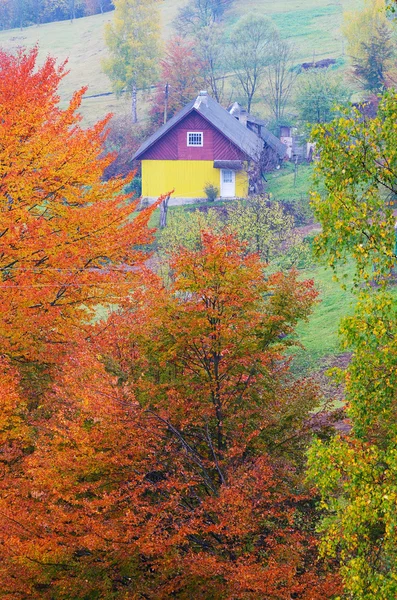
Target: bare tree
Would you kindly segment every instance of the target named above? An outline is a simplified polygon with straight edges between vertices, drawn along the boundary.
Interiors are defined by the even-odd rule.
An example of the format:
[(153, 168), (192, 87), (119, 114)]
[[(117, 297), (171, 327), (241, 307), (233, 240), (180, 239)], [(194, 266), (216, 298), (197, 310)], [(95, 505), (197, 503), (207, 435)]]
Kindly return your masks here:
[(292, 46), (286, 41), (280, 39), (277, 35), (273, 42), (273, 57), (266, 73), (266, 88), (265, 99), (277, 122), (283, 118), (285, 109), (292, 92), (298, 74), (298, 70), (293, 70), (294, 50)]
[(246, 98), (247, 110), (250, 111), (253, 99), (264, 79), (268, 67), (271, 63), (273, 58), (275, 29), (270, 19), (252, 14), (248, 14), (240, 19), (231, 33), (229, 59), (230, 69), (233, 71), (242, 91)]
[(207, 89), (217, 102), (222, 103), (224, 92), (226, 72), (226, 59), (224, 33), (220, 25), (216, 23), (212, 23), (198, 31), (196, 42), (196, 52), (202, 64), (203, 70), (202, 74)]

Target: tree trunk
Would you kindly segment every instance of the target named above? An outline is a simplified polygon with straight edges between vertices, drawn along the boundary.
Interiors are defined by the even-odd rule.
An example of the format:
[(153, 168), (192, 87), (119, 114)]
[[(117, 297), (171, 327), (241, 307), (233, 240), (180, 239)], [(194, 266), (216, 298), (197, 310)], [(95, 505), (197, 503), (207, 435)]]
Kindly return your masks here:
[(167, 222), (168, 204), (170, 197), (171, 196), (167, 196), (160, 206), (160, 221), (159, 225), (160, 229), (166, 228)]
[(138, 122), (137, 113), (137, 90), (136, 85), (133, 85), (132, 90), (132, 121), (134, 124)]
[(250, 113), (252, 101), (254, 94), (254, 92), (247, 94), (247, 112)]

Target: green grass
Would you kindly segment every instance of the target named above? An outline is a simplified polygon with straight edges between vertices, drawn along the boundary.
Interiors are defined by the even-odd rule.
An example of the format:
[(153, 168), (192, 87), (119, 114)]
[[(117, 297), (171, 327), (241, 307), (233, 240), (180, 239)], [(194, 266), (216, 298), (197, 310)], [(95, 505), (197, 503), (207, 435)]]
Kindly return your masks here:
[(344, 11), (360, 8), (363, 4), (362, 0), (284, 0), (280, 1), (268, 0), (238, 0), (235, 5), (229, 17), (231, 23), (236, 21), (238, 17), (249, 12), (265, 15), (271, 17), (280, 29), (282, 37), (288, 39), (294, 44), (297, 56), (302, 62), (312, 60), (314, 53), (317, 58), (337, 58), (344, 53), (341, 28)]
[[(342, 318), (352, 313), (356, 298), (348, 286), (346, 290), (342, 289), (341, 284), (333, 279), (333, 271), (325, 266), (316, 266), (301, 272), (303, 279), (313, 279), (315, 286), (319, 293), (318, 301), (308, 321), (300, 324), (297, 329), (297, 337), (304, 347), (304, 351), (297, 351), (298, 364), (307, 369), (313, 368), (325, 357), (338, 354), (342, 352), (340, 340), (338, 333), (340, 324)], [(352, 269), (348, 270), (348, 281), (352, 279)]]
[(298, 164), (295, 179), (295, 165), (287, 161), (279, 170), (273, 172), (268, 175), (268, 183), (266, 189), (276, 200), (289, 200), (293, 198), (300, 198), (302, 195), (307, 196), (312, 186), (312, 180), (314, 164)]

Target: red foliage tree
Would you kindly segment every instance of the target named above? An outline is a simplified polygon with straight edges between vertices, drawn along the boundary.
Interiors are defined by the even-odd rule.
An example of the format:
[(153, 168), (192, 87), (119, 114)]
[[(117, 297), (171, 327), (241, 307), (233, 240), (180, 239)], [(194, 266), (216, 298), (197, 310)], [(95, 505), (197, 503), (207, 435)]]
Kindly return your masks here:
[(183, 38), (176, 36), (169, 41), (166, 48), (165, 56), (161, 62), (161, 78), (151, 111), (152, 120), (155, 125), (159, 125), (163, 123), (164, 117), (164, 110), (166, 99), (166, 85), (168, 90), (167, 113), (167, 119), (171, 117), (190, 101), (196, 97), (203, 84), (203, 70), (201, 62), (195, 53), (194, 46), (194, 42), (190, 42)]
[(316, 556), (310, 493), (301, 484), (302, 450), (305, 444), (307, 416), (316, 403), (316, 393), (309, 381), (291, 381), (284, 352), (298, 320), (308, 314), (316, 295), (311, 282), (299, 282), (295, 273), (265, 277), (258, 256), (245, 256), (245, 249), (229, 236), (203, 233), (201, 248), (195, 251), (182, 250), (173, 263), (174, 280), (169, 290), (149, 271), (134, 287), (134, 293), (121, 304), (124, 310), (96, 329), (65, 362), (56, 383), (43, 402), (39, 449), (24, 459), (24, 471), (17, 485), (9, 486), (2, 512), (10, 516), (7, 505), (16, 507), (12, 520), (3, 528), (3, 591), (35, 598), (149, 598), (290, 599), (329, 599), (338, 589), (338, 581), (323, 573)]

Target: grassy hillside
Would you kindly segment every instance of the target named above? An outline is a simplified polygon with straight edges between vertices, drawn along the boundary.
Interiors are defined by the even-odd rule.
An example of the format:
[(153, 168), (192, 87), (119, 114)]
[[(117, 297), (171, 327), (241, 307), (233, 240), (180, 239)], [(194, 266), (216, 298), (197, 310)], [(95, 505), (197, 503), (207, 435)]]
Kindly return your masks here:
[[(74, 89), (89, 85), (88, 96), (110, 92), (110, 83), (101, 70), (101, 59), (106, 53), (103, 37), (103, 25), (112, 18), (112, 13), (79, 19), (73, 22), (65, 21), (26, 28), (22, 31), (17, 29), (0, 32), (0, 46), (6, 49), (14, 49), (20, 46), (31, 47), (38, 42), (41, 56), (54, 55), (61, 60), (69, 59), (70, 74), (62, 84), (62, 98), (69, 99)], [(233, 7), (226, 15), (226, 26), (230, 27), (239, 17), (248, 12), (262, 13), (272, 17), (284, 36), (295, 44), (299, 61), (311, 60), (314, 53), (317, 58), (331, 57), (343, 60), (343, 46), (340, 28), (343, 11), (361, 6), (362, 0), (235, 0)], [(124, 98), (117, 100), (111, 95), (84, 99), (82, 112), (86, 123), (92, 123), (109, 112), (122, 113), (129, 112), (129, 101)], [(179, 8), (187, 0), (163, 0), (161, 4), (164, 39), (172, 35), (172, 22)]]
[(314, 55), (319, 58), (331, 57), (336, 58), (341, 57), (344, 52), (341, 29), (342, 20), (344, 11), (359, 8), (363, 5), (361, 0), (238, 0), (229, 18), (235, 20), (247, 12), (261, 12), (272, 18), (280, 30), (283, 37), (289, 39), (295, 46), (298, 58), (304, 60), (312, 60)]
[[(50, 55), (58, 57), (60, 61), (68, 60), (70, 74), (65, 79), (61, 88), (62, 99), (68, 100), (74, 91), (84, 86), (88, 86), (87, 96), (102, 94), (112, 91), (109, 80), (103, 73), (101, 67), (101, 60), (106, 54), (103, 31), (104, 25), (112, 19), (113, 13), (106, 13), (78, 19), (73, 22), (64, 21), (29, 27), (22, 30), (17, 29), (0, 32), (0, 47), (9, 50), (14, 50), (21, 46), (30, 47), (39, 44), (41, 58)], [(122, 97), (119, 101), (112, 95), (91, 98), (87, 97), (83, 102), (82, 113), (87, 124), (91, 124), (110, 112), (119, 114), (129, 111), (129, 101)], [(185, 0), (165, 0), (162, 4), (162, 13), (163, 33), (165, 38), (171, 35), (171, 25), (179, 8)]]

